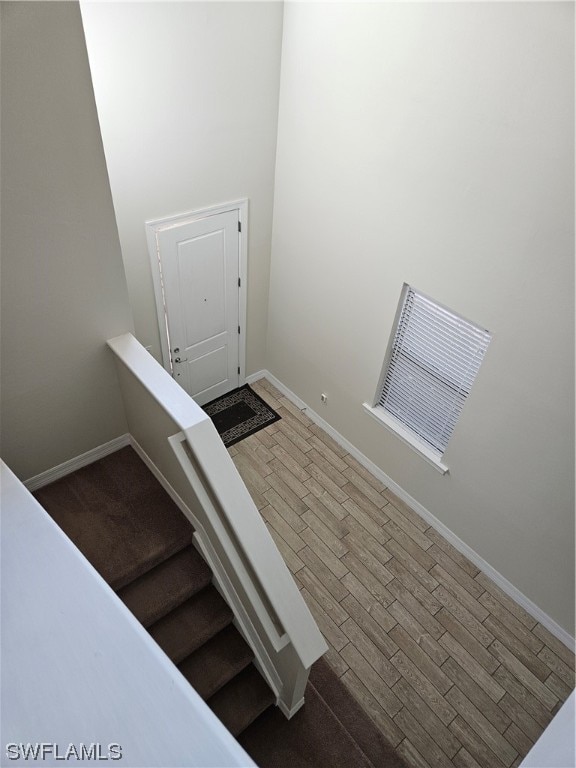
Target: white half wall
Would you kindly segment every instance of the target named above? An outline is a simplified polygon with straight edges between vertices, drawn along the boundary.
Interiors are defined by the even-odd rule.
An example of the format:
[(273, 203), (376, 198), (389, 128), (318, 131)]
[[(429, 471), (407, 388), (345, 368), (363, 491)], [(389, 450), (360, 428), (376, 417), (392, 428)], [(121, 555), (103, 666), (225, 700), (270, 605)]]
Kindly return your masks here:
[[(287, 3), (285, 7), (266, 367), (327, 422), (570, 634), (574, 634), (574, 9), (572, 3)], [(444, 477), (363, 411), (362, 403), (373, 398), (404, 281), (493, 332), (493, 340), (444, 458), (451, 471)]]
[(106, 339), (133, 329), (130, 309), (78, 4), (73, 2), (2, 2), (2, 374), (2, 457), (20, 479), (30, 478), (125, 434), (127, 426), (112, 357), (106, 347)]
[(80, 2), (96, 99), (137, 337), (161, 361), (157, 320), (144, 221), (187, 212), (243, 198), (249, 198), (247, 357), (248, 373), (264, 366), (275, 152), (282, 25), (282, 3), (273, 2)]

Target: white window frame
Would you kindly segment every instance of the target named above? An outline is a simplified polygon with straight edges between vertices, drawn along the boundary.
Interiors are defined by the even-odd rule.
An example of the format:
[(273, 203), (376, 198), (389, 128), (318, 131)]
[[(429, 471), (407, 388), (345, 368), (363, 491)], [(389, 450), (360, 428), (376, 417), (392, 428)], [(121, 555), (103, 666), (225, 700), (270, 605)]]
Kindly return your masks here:
[[(442, 461), (446, 446), (441, 450), (429, 444), (413, 430), (396, 417), (380, 403), (383, 391), (395, 348), (399, 327), (409, 291), (460, 321), (468, 329), (473, 329), (477, 333), (485, 335), (485, 346), (479, 361), (481, 362), (492, 335), (487, 331), (405, 283), (402, 290), (381, 374), (372, 404), (364, 403), (363, 406), (367, 412), (415, 451), (442, 474), (446, 474), (449, 470), (448, 466)], [(464, 403), (469, 393), (469, 389), (478, 371), (476, 371), (465, 393), (462, 403)], [(438, 376), (438, 380), (443, 381), (442, 377)]]

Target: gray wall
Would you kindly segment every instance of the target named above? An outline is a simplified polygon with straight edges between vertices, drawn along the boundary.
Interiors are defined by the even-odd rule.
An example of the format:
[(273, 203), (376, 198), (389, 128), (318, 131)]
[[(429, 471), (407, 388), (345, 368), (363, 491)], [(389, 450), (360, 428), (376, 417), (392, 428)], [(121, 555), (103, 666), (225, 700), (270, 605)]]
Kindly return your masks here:
[[(561, 3), (285, 4), (267, 352), (267, 368), (394, 480), (563, 627), (574, 631), (574, 5)], [(403, 281), (493, 332), (493, 341), (445, 456), (451, 474), (444, 477), (363, 411), (362, 402), (373, 400)], [(329, 394), (327, 406), (320, 405), (321, 392)]]
[(70, 2), (2, 2), (2, 401), (2, 457), (21, 479), (26, 479), (125, 433), (126, 425), (112, 357), (103, 344), (107, 338), (133, 329), (78, 4)]
[(95, 92), (137, 336), (161, 360), (158, 329), (144, 221), (249, 197), (249, 220), (246, 361), (247, 374), (264, 367), (269, 277), (274, 168), (277, 128), (279, 73), (282, 35), (282, 4), (277, 2), (129, 2), (81, 3)]

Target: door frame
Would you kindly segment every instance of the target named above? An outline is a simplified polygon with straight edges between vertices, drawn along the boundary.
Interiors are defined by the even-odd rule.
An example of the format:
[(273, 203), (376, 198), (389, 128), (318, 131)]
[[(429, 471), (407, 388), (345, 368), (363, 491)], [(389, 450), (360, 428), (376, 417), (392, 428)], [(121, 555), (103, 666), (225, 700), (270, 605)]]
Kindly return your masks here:
[(246, 353), (247, 291), (248, 231), (248, 198), (243, 198), (229, 203), (211, 206), (184, 213), (146, 221), (145, 226), (153, 283), (156, 309), (162, 356), (163, 367), (172, 375), (173, 369), (169, 341), (158, 239), (159, 233), (167, 229), (183, 225), (219, 214), (237, 211), (240, 225), (238, 257), (239, 261), (238, 267), (240, 279), (238, 313), (239, 334), (238, 363), (240, 370), (238, 381), (240, 387), (246, 383), (246, 367), (245, 363)]

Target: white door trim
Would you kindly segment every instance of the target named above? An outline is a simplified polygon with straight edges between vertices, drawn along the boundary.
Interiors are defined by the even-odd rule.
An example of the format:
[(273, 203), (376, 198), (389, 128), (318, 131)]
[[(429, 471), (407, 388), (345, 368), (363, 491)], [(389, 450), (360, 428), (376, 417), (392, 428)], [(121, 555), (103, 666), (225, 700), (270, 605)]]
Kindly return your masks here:
[(211, 206), (184, 213), (146, 221), (145, 226), (153, 283), (163, 366), (172, 376), (172, 369), (165, 312), (165, 304), (159, 255), (158, 234), (162, 231), (215, 215), (237, 210), (240, 224), (239, 241), (239, 275), (240, 279), (239, 296), (239, 323), (240, 327), (239, 342), (239, 386), (245, 385), (246, 369), (245, 363), (246, 357), (247, 277), (248, 243), (248, 198), (243, 198), (229, 203)]

